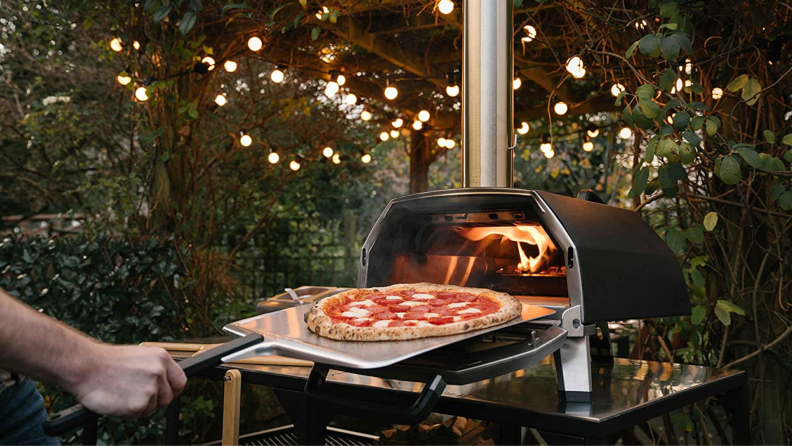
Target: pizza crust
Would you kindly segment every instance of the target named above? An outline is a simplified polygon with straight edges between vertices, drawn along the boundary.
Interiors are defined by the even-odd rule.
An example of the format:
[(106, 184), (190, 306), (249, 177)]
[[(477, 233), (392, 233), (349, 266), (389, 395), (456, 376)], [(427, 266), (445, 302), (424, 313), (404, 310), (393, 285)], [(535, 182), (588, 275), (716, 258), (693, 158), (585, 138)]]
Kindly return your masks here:
[(347, 324), (333, 324), (331, 319), (323, 310), (324, 306), (332, 304), (343, 297), (347, 293), (351, 294), (357, 291), (356, 289), (343, 292), (320, 301), (308, 312), (306, 320), (309, 329), (320, 336), (338, 340), (359, 341), (383, 341), (416, 339), (420, 338), (452, 335), (485, 328), (507, 322), (521, 315), (522, 307), (521, 303), (508, 294), (487, 289), (462, 287), (451, 285), (441, 285), (429, 283), (417, 283), (413, 284), (398, 284), (385, 287), (371, 288), (372, 292), (396, 292), (406, 289), (412, 289), (422, 291), (451, 291), (486, 296), (494, 299), (501, 304), (501, 308), (496, 312), (482, 317), (449, 323), (444, 325), (388, 327), (383, 328), (367, 327), (358, 327)]

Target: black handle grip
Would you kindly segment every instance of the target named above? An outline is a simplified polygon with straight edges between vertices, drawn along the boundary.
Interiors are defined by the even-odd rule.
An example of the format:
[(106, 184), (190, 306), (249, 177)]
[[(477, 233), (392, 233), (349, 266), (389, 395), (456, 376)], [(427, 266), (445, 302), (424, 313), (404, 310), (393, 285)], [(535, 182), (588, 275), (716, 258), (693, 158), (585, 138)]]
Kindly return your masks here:
[(399, 424), (415, 424), (425, 419), (433, 410), (447, 385), (441, 375), (436, 375), (425, 384), (420, 394), (415, 401), (408, 405), (403, 405), (375, 402), (349, 398), (336, 392), (329, 392), (326, 387), (326, 380), (329, 367), (321, 364), (314, 364), (304, 390), (305, 395), (321, 401), (345, 413), (355, 416), (371, 419), (377, 419)]
[[(263, 336), (259, 334), (250, 334), (178, 362), (188, 378), (222, 363), (221, 358), (243, 349), (263, 342)], [(98, 415), (79, 404), (51, 416), (43, 425), (44, 432), (52, 437), (62, 435), (77, 427), (84, 426), (88, 423), (95, 423), (98, 419)]]

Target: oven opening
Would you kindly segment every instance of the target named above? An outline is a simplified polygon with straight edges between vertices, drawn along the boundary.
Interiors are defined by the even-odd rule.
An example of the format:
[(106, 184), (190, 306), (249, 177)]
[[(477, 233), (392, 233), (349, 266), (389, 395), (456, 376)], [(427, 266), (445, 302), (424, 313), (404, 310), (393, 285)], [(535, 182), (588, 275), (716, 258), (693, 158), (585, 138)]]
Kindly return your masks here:
[(388, 283), (429, 282), (462, 286), (488, 288), (518, 296), (568, 297), (564, 255), (539, 222), (530, 220), (525, 212), (514, 211), (490, 212), (479, 213), (445, 214), (424, 216), (422, 225), (414, 233), (410, 251), (396, 254)]

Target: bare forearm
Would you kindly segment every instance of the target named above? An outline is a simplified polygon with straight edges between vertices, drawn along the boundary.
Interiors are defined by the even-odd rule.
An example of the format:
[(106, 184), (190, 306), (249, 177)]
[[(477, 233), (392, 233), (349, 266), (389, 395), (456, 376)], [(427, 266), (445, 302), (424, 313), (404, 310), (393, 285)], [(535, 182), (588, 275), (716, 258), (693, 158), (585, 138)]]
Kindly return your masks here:
[(62, 323), (40, 313), (11, 297), (0, 288), (0, 368), (23, 374), (39, 380), (53, 383), (68, 389), (72, 388), (91, 367), (89, 363), (99, 352), (101, 344)]

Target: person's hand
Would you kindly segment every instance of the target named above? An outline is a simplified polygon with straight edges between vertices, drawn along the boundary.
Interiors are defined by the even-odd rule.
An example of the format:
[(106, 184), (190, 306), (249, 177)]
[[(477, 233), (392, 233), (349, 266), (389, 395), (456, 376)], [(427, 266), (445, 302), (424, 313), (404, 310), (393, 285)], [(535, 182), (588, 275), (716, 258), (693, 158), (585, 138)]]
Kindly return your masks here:
[(156, 408), (169, 404), (185, 387), (187, 379), (183, 371), (164, 349), (159, 348), (131, 346), (114, 346), (96, 343), (87, 357), (74, 358), (90, 365), (71, 387), (67, 388), (85, 407), (98, 414), (122, 417), (128, 419), (151, 414)]

